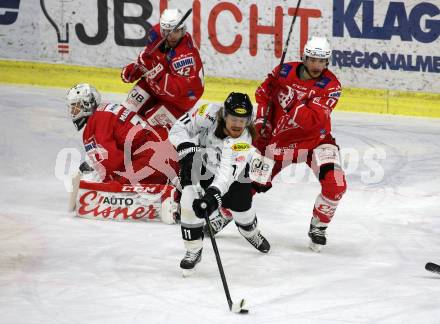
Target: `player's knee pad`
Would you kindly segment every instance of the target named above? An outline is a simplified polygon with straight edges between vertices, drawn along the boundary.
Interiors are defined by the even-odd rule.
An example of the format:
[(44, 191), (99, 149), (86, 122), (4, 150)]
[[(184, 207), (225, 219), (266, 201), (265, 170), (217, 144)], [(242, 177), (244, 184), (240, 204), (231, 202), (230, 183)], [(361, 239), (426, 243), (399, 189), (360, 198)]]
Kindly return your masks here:
[(241, 212), (245, 212), (251, 208), (252, 204), (252, 188), (251, 183), (242, 183), (235, 181), (230, 187), (228, 191), (222, 198), (222, 206), (231, 210), (232, 211)]
[(193, 241), (204, 238), (203, 227), (199, 226), (194, 227), (190, 225), (181, 224), (181, 231), (183, 240), (188, 241)]
[(195, 186), (189, 185), (191, 186), (186, 186), (183, 190), (180, 202), (181, 212), (181, 221), (182, 225), (192, 225), (191, 228), (195, 225), (199, 226), (203, 226), (204, 220), (197, 217), (194, 212), (192, 206), (194, 199), (198, 198), (198, 194)]
[(242, 212), (232, 211), (231, 210), (232, 216), (237, 226), (247, 226), (254, 223), (254, 222), (256, 218), (255, 211), (251, 208), (246, 211)]
[(255, 216), (253, 220), (251, 223), (245, 224), (241, 224), (236, 222), (236, 226), (238, 227), (240, 232), (243, 234), (243, 230), (245, 232), (250, 232), (254, 231), (257, 227), (257, 219)]
[(340, 169), (340, 167), (333, 164), (329, 164), (321, 167), (319, 177), (322, 188), (322, 192), (323, 196), (334, 201), (339, 201), (342, 197), (346, 191), (347, 187), (344, 171)]

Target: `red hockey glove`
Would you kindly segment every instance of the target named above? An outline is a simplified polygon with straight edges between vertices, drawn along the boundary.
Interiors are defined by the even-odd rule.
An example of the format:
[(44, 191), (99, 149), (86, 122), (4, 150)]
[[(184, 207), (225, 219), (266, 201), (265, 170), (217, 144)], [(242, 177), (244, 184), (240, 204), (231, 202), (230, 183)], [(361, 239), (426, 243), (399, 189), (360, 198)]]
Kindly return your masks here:
[(121, 77), (122, 81), (126, 83), (130, 83), (134, 82), (139, 79), (143, 76), (144, 71), (140, 65), (136, 63), (130, 63), (123, 68), (121, 73)]
[(158, 96), (162, 96), (166, 95), (163, 90), (160, 83), (153, 79), (145, 78), (146, 81), (150, 89), (154, 94)]
[(269, 143), (272, 136), (272, 128), (271, 124), (267, 119), (265, 127), (263, 127), (264, 122), (264, 118), (260, 117), (262, 118), (257, 118), (254, 124), (257, 134), (257, 136), (253, 143), (255, 147), (257, 147), (260, 151), (264, 152), (265, 147), (268, 146)]
[(143, 59), (142, 63), (146, 70), (144, 75), (147, 79), (154, 80), (160, 80), (160, 79), (165, 72), (165, 70), (164, 65), (160, 62), (160, 57), (154, 56), (155, 57), (150, 57), (146, 60), (144, 56), (144, 61)]
[(264, 118), (262, 117), (258, 118), (257, 118), (254, 123), (258, 136), (268, 140), (271, 138), (273, 129), (271, 124), (268, 119), (267, 121), (266, 119), (266, 123), (264, 126)]
[(278, 78), (274, 78), (276, 77), (271, 73), (269, 73), (267, 77), (266, 97), (268, 101), (273, 101), (271, 102), (277, 101), (278, 93), (280, 89), (280, 86)]
[(165, 70), (162, 64), (160, 62), (149, 69), (148, 70), (145, 74), (145, 77), (151, 80), (160, 80), (160, 79), (165, 72)]

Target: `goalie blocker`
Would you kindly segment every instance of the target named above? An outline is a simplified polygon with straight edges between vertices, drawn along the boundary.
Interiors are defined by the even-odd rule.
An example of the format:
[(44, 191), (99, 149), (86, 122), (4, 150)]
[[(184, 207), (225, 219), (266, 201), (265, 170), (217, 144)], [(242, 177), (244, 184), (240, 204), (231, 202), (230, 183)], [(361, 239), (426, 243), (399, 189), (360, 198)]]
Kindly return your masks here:
[(161, 221), (167, 224), (174, 224), (178, 222), (179, 218), (179, 205), (177, 201), (177, 192), (175, 187), (171, 185), (151, 184), (140, 184), (136, 185), (126, 184), (121, 184), (116, 182), (104, 183), (89, 182), (84, 180), (80, 180), (74, 206), (70, 206), (71, 210), (74, 210), (77, 216), (83, 218), (105, 220), (128, 221)]

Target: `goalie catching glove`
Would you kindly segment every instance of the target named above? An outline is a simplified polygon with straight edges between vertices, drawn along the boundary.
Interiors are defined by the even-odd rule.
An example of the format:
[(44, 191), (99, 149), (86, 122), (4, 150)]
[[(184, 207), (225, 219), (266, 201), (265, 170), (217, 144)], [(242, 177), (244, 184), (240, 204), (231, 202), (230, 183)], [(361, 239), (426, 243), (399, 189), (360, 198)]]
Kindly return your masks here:
[(205, 218), (211, 214), (220, 207), (222, 202), (221, 199), (221, 193), (217, 188), (213, 187), (209, 187), (206, 191), (205, 195), (199, 199), (195, 199), (192, 206), (196, 216), (199, 218)]

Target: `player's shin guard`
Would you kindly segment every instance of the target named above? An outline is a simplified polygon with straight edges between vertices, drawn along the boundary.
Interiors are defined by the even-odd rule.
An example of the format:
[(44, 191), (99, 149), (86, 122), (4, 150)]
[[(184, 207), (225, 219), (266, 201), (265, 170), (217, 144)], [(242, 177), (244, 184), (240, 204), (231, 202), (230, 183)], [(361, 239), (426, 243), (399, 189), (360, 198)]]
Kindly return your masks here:
[(347, 187), (343, 170), (336, 169), (332, 169), (320, 175), (320, 181), (322, 189), (315, 202), (313, 212), (313, 216), (318, 218), (320, 222), (327, 224), (330, 222), (335, 212), (339, 202), (344, 194)]
[(180, 266), (184, 276), (191, 275), (194, 270), (196, 265), (201, 261), (204, 234), (203, 231), (204, 220), (196, 217), (192, 208), (192, 203), (197, 196), (197, 192), (195, 186), (186, 186), (183, 190), (181, 201), (181, 230), (186, 252), (184, 257), (181, 261)]
[(315, 251), (319, 251), (322, 246), (326, 245), (326, 231), (327, 227), (334, 215), (339, 202), (346, 190), (346, 183), (343, 171), (338, 169), (332, 169), (320, 175), (320, 182), (323, 189), (316, 199), (313, 211), (313, 216), (311, 220), (309, 232), (308, 234), (311, 240), (311, 244), (310, 247)]
[(185, 256), (183, 258), (180, 263), (180, 268), (182, 269), (184, 277), (191, 275), (194, 270), (196, 265), (201, 261), (203, 244), (203, 240), (204, 234), (201, 226), (195, 227), (195, 228), (184, 226), (186, 225), (182, 224), (181, 229), (182, 233), (182, 237), (184, 241), (184, 245), (186, 250)]

